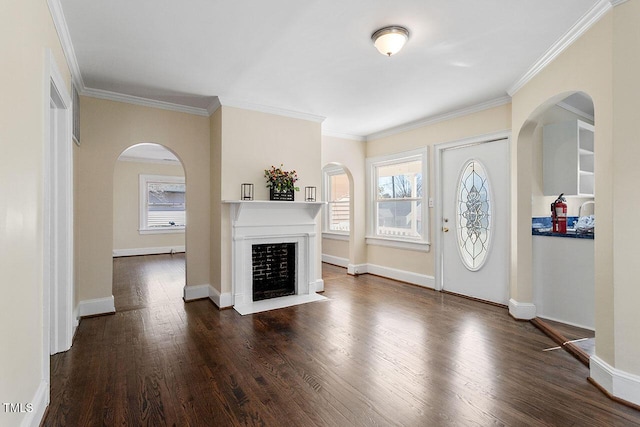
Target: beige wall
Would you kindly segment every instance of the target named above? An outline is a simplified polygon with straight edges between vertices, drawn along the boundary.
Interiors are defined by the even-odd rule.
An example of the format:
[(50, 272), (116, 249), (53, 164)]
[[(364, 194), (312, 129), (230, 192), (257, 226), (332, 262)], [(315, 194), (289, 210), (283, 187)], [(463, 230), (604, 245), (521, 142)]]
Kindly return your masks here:
[[(66, 85), (70, 87), (70, 73), (45, 1), (2, 1), (0, 5), (0, 50), (2, 58), (0, 77), (4, 83), (0, 112), (2, 119), (0, 130), (3, 152), (0, 158), (0, 172), (2, 187), (0, 202), (0, 233), (1, 245), (0, 268), (2, 272), (3, 294), (0, 301), (2, 348), (0, 352), (0, 398), (2, 402), (33, 402), (42, 378), (42, 360), (48, 349), (43, 349), (43, 299), (43, 162), (44, 110), (48, 107), (49, 81), (45, 82), (45, 50), (51, 50)], [(0, 425), (14, 426), (20, 425), (25, 413), (10, 414), (0, 410)]]
[[(604, 17), (513, 96), (512, 193), (512, 220), (511, 297), (518, 302), (532, 302), (532, 274), (531, 270), (532, 244), (530, 225), (532, 180), (535, 175), (532, 162), (534, 125), (531, 121), (552, 105), (572, 92), (581, 91), (591, 96), (595, 107), (595, 190), (597, 199), (596, 214), (598, 218), (612, 218), (614, 186), (613, 175), (613, 108), (612, 73), (613, 13), (609, 13)], [(614, 337), (613, 271), (613, 229), (611, 221), (599, 220), (595, 242), (596, 334), (596, 354), (610, 364), (615, 362)], [(625, 4), (615, 9), (617, 13)]]
[[(222, 243), (223, 239), (222, 220), (222, 179), (222, 108), (218, 108), (210, 117), (210, 173), (211, 203), (210, 210), (211, 214), (210, 223), (211, 231), (210, 254), (211, 258), (210, 265), (210, 284), (219, 291), (221, 290), (223, 264)], [(229, 258), (225, 256), (228, 263)]]
[[(366, 157), (373, 157), (396, 153), (429, 146), (429, 196), (433, 197), (435, 193), (434, 156), (433, 145), (511, 129), (511, 104), (501, 106), (482, 111), (462, 117), (437, 123), (387, 137), (367, 142)], [(435, 271), (433, 246), (428, 253), (371, 245), (367, 246), (367, 257), (368, 263), (434, 277)], [(434, 238), (434, 211), (431, 207), (429, 211), (430, 221), (430, 234), (428, 238), (433, 244)]]
[(156, 234), (142, 234), (138, 232), (139, 227), (140, 205), (139, 175), (184, 176), (184, 171), (181, 165), (163, 164), (144, 162), (138, 162), (118, 160), (114, 168), (113, 201), (113, 216), (114, 220), (113, 233), (113, 250), (167, 247), (177, 247), (186, 245), (184, 232), (178, 233)]
[[(615, 368), (640, 376), (640, 334), (638, 328), (640, 321), (638, 306), (640, 295), (638, 259), (638, 243), (640, 239), (640, 230), (632, 225), (637, 223), (637, 214), (640, 210), (640, 200), (638, 186), (640, 179), (640, 169), (637, 164), (640, 157), (640, 128), (638, 119), (640, 112), (640, 15), (640, 2), (634, 0), (616, 7), (614, 15), (613, 52), (613, 107), (614, 123), (612, 140), (615, 143), (612, 162), (615, 167), (611, 169), (613, 176), (613, 201), (616, 207), (612, 209), (613, 234), (614, 272), (613, 276), (614, 290), (609, 286), (609, 294), (613, 293), (615, 348)], [(607, 216), (600, 217), (606, 221)]]
[(323, 239), (323, 254), (349, 259), (349, 264), (356, 265), (367, 263), (365, 242), (366, 212), (365, 199), (366, 189), (365, 160), (366, 142), (326, 136), (322, 136), (322, 167), (332, 164), (341, 165), (350, 179), (351, 221), (349, 242)]
[(209, 284), (210, 233), (209, 118), (176, 112), (86, 97), (81, 97), (81, 125), (82, 143), (78, 151), (76, 199), (77, 207), (76, 227), (77, 239), (77, 297), (79, 301), (112, 296), (113, 205), (114, 168), (118, 157), (126, 148), (141, 142), (151, 142), (161, 144), (175, 153), (184, 165), (186, 179), (187, 203), (186, 257), (187, 285)]
[[(231, 107), (221, 108), (221, 137), (220, 170), (212, 172), (220, 178), (220, 200), (239, 200), (241, 183), (254, 183), (254, 200), (269, 200), (269, 195), (264, 176), (264, 170), (274, 166), (284, 165), (285, 170), (296, 170), (300, 179), (296, 184), (302, 190), (295, 194), (296, 201), (302, 201), (304, 197), (304, 186), (321, 187), (321, 148), (320, 123)], [(222, 212), (220, 276), (212, 278), (212, 285), (222, 293), (231, 293), (231, 231), (228, 206), (223, 206)], [(316, 275), (321, 278), (320, 261), (321, 241), (318, 237)], [(320, 226), (318, 221), (317, 234), (320, 237)], [(214, 117), (211, 121), (219, 120)]]

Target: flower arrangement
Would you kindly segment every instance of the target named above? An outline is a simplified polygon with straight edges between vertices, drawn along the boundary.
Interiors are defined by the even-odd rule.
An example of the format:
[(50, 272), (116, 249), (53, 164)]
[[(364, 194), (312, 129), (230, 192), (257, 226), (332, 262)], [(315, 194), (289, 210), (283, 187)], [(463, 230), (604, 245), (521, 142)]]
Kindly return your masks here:
[(278, 192), (294, 191), (300, 191), (298, 186), (296, 188), (295, 183), (298, 179), (297, 173), (295, 170), (289, 171), (283, 171), (283, 163), (277, 168), (271, 165), (271, 169), (265, 169), (265, 176), (267, 184), (266, 186)]

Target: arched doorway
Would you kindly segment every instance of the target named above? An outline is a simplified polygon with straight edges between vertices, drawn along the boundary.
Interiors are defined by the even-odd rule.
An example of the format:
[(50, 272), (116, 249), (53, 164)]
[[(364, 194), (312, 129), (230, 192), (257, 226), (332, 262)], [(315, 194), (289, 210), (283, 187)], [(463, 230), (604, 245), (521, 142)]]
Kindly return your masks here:
[[(160, 297), (174, 299), (181, 298), (185, 280), (186, 188), (185, 171), (181, 161), (173, 152), (161, 145), (153, 143), (140, 143), (128, 148), (121, 153), (114, 167), (113, 186), (113, 255), (114, 259), (113, 282), (114, 303), (117, 311), (127, 307), (144, 305), (148, 299)], [(136, 269), (144, 272), (133, 278), (122, 271)], [(138, 287), (137, 290), (130, 291), (122, 281), (129, 281), (129, 287)]]
[[(582, 235), (575, 239), (575, 222), (580, 215), (586, 217), (594, 212), (594, 184), (596, 179), (594, 165), (597, 155), (594, 142), (595, 126), (594, 104), (590, 96), (583, 92), (570, 92), (557, 95), (540, 105), (530, 116), (518, 136), (519, 144), (526, 144), (531, 155), (532, 182), (531, 187), (532, 247), (532, 295), (537, 317), (560, 325), (569, 325), (595, 332), (595, 302), (594, 243), (593, 236)], [(550, 205), (563, 192), (568, 206), (568, 226), (570, 238), (552, 233), (550, 221)]]
[(323, 198), (327, 203), (322, 215), (323, 247), (323, 261), (332, 264), (347, 268), (355, 264), (355, 257), (353, 249), (354, 210), (352, 201), (354, 189), (354, 181), (350, 171), (346, 166), (332, 161), (323, 167), (323, 186), (322, 190)]

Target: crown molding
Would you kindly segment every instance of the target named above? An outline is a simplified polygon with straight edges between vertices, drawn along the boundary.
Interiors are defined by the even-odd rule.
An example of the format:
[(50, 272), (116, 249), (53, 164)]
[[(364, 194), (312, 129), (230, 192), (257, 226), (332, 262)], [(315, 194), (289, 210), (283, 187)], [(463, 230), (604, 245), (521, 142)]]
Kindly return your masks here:
[(611, 3), (613, 7), (617, 6), (628, 1), (629, 0), (611, 0)]
[(592, 121), (590, 122), (594, 122), (595, 120), (594, 116), (587, 113), (583, 111), (564, 102), (560, 102), (556, 104), (556, 105), (583, 118)]
[(366, 141), (366, 137), (357, 135), (335, 132), (328, 130), (323, 130), (322, 133), (323, 136), (338, 138), (343, 139), (352, 140), (361, 142), (365, 142)]
[(289, 110), (277, 107), (274, 107), (257, 104), (226, 98), (227, 97), (220, 99), (218, 96), (219, 101), (222, 106), (225, 106), (266, 113), (292, 118), (306, 120), (321, 123), (325, 120), (324, 116)]
[(55, 28), (71, 73), (72, 82), (76, 87), (78, 92), (82, 92), (85, 88), (84, 82), (80, 70), (77, 60), (64, 14), (59, 0), (47, 0), (47, 2)]
[(216, 112), (222, 105), (221, 105), (219, 97), (215, 96), (209, 105), (206, 109), (209, 115), (209, 116)]
[(114, 101), (149, 107), (203, 116), (209, 116), (208, 110), (201, 108), (193, 107), (172, 103), (140, 97), (114, 92), (99, 89), (85, 88), (80, 95), (96, 98)]
[(614, 6), (627, 0), (600, 0), (584, 15), (558, 40), (533, 64), (525, 74), (508, 88), (507, 93), (512, 96), (546, 67), (550, 63), (572, 44), (607, 13)]
[(423, 127), (429, 125), (461, 117), (510, 103), (512, 98), (508, 96), (504, 96), (499, 98), (498, 98), (460, 109), (437, 115), (428, 117), (385, 130), (368, 135), (365, 140), (369, 141), (374, 140)]

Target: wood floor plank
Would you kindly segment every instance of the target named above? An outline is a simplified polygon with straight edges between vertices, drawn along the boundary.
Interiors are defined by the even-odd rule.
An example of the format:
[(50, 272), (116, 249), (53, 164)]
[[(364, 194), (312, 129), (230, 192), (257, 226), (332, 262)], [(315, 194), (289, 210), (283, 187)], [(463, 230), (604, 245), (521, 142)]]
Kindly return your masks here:
[(502, 425), (506, 426), (557, 425), (621, 426), (640, 425), (640, 413), (608, 399), (587, 381), (588, 370), (566, 352), (542, 352), (555, 344), (531, 324), (513, 320), (505, 309), (369, 275), (349, 277), (344, 269), (324, 264), (325, 301), (243, 316), (232, 310), (219, 310), (206, 299), (185, 304), (182, 299), (185, 273), (183, 255), (156, 255), (114, 259), (115, 315), (82, 319), (71, 350), (51, 357), (51, 402), (43, 426), (165, 426), (379, 426)]

